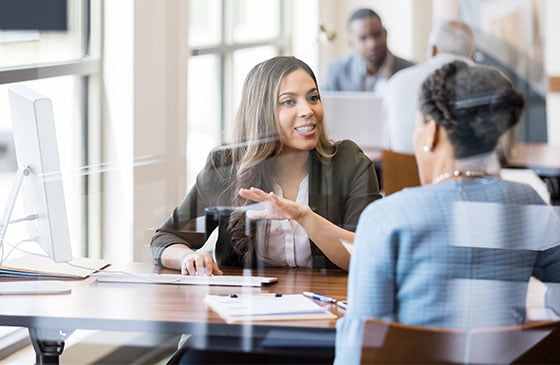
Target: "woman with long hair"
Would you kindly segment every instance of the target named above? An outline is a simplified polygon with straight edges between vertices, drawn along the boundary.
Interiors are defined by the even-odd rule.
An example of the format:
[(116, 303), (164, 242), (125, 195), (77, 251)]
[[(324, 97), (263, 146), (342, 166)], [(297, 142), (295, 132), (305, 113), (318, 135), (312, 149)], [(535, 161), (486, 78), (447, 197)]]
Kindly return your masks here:
[[(306, 63), (294, 57), (278, 56), (258, 64), (248, 73), (243, 88), (234, 128), (234, 139), (231, 145), (219, 147), (211, 152), (204, 168), (197, 177), (196, 184), (153, 236), (151, 244), (153, 256), (161, 266), (179, 270), (186, 275), (222, 273), (218, 265), (249, 266), (260, 265), (290, 267), (341, 268), (347, 271), (350, 255), (341, 243), (341, 239), (351, 240), (360, 214), (369, 203), (381, 197), (375, 172), (371, 161), (355, 143), (347, 140), (334, 143), (328, 139), (323, 122), (324, 113), (315, 75)], [(226, 233), (219, 236), (213, 253), (196, 252), (196, 247), (181, 236), (181, 230), (198, 216), (204, 215), (204, 208), (227, 205), (232, 210)], [(275, 216), (253, 227), (245, 214), (257, 195), (265, 192), (283, 207), (288, 207), (290, 212), (275, 210)]]

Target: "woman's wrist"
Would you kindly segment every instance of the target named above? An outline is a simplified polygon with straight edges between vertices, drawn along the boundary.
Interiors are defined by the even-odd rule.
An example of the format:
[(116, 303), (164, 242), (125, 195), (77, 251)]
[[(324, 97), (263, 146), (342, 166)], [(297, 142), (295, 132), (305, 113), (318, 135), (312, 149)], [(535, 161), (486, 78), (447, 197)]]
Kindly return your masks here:
[(300, 206), (296, 213), (297, 214), (290, 219), (295, 220), (302, 225), (304, 225), (302, 223), (308, 218), (310, 213), (312, 213), (312, 211), (310, 207), (306, 205), (300, 204)]
[(171, 269), (177, 270), (181, 270), (182, 263), (186, 257), (193, 254), (195, 252), (186, 245), (181, 243), (175, 243), (165, 248), (162, 254), (161, 261), (164, 267)]

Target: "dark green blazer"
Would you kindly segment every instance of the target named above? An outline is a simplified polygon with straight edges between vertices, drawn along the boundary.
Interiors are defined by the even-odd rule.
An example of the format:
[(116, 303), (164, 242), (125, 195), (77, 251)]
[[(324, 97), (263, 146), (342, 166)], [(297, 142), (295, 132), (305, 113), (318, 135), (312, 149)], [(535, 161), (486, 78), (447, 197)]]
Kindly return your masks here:
[[(313, 150), (309, 155), (309, 205), (314, 211), (335, 224), (348, 230), (355, 231), (360, 214), (368, 204), (381, 197), (375, 170), (371, 161), (354, 142), (346, 140), (335, 143), (336, 154), (331, 158), (321, 158)], [(231, 150), (220, 148), (211, 152), (203, 169), (198, 175), (195, 184), (185, 197), (173, 211), (171, 215), (157, 230), (151, 241), (152, 254), (157, 263), (161, 265), (160, 257), (165, 248), (176, 243), (182, 243), (194, 249), (197, 248), (180, 235), (187, 224), (199, 216), (204, 216), (204, 208), (214, 206), (230, 206), (232, 201), (231, 185), (235, 178), (235, 172), (231, 167)], [(241, 259), (229, 246), (226, 238), (220, 237), (216, 245), (216, 259), (219, 265), (243, 265)], [(313, 267), (318, 268), (336, 268), (312, 241), (310, 242), (313, 259)]]

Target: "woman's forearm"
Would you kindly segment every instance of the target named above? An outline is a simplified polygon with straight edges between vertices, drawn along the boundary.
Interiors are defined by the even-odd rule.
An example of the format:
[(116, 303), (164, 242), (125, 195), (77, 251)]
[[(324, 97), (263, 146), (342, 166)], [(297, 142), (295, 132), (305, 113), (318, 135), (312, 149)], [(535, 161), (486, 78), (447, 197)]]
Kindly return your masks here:
[(308, 236), (331, 261), (341, 269), (348, 271), (350, 259), (350, 254), (340, 241), (344, 240), (352, 243), (354, 239), (354, 232), (339, 227), (320, 215), (312, 211), (310, 207), (306, 206), (302, 206), (301, 214), (294, 218), (305, 230)]

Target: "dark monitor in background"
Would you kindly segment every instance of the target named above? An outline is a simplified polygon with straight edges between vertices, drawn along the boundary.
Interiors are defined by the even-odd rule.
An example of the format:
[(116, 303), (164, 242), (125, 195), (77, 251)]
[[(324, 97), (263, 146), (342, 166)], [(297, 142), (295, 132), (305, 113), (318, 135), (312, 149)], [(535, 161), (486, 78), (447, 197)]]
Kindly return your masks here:
[(67, 31), (67, 0), (0, 0), (0, 30), (15, 30), (62, 31)]
[(72, 260), (71, 246), (63, 186), (60, 167), (52, 104), (50, 99), (22, 85), (14, 85), (9, 88), (8, 93), (12, 115), (13, 131), (18, 167), (18, 172), (4, 212), (2, 234), (0, 238), (0, 244), (9, 225), (12, 210), (21, 186), (21, 190), (29, 235), (36, 240), (50, 258), (57, 262), (66, 262)]

